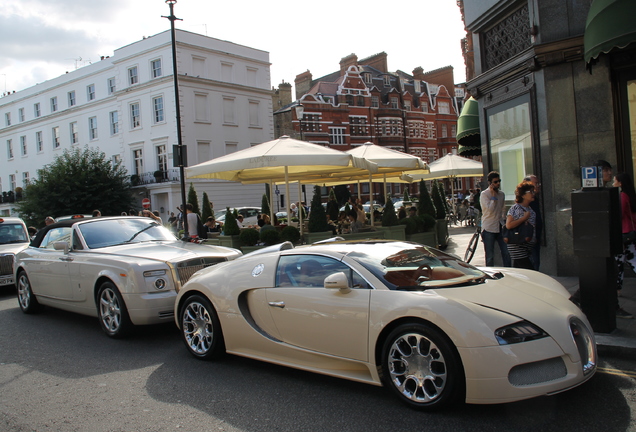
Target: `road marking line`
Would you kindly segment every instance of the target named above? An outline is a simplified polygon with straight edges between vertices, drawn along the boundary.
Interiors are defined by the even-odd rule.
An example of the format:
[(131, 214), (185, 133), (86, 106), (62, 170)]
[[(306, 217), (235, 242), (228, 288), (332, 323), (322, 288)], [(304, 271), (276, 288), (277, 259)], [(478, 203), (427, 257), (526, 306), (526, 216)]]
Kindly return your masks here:
[(622, 376), (630, 378), (636, 378), (636, 372), (630, 372), (617, 369), (601, 368), (600, 367), (596, 369), (601, 373), (619, 376)]

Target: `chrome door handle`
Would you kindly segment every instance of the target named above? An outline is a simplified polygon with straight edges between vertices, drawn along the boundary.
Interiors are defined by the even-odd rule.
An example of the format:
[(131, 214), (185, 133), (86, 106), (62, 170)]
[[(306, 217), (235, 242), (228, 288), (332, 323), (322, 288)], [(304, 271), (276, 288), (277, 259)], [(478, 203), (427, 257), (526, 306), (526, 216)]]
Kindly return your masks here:
[(283, 308), (285, 307), (285, 303), (282, 301), (277, 301), (273, 302), (269, 302), (269, 305), (273, 307)]

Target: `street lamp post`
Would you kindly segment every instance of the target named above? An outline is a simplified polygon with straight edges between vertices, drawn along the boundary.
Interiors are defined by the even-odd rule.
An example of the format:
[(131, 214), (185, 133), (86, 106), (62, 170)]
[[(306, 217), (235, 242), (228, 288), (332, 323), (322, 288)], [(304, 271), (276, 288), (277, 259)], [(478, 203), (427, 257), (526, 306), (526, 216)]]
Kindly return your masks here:
[(184, 239), (189, 238), (188, 224), (187, 220), (186, 207), (185, 178), (185, 172), (184, 168), (186, 161), (186, 150), (182, 143), (180, 105), (179, 97), (178, 78), (177, 68), (176, 49), (175, 21), (180, 19), (175, 16), (173, 11), (174, 5), (178, 0), (166, 0), (165, 3), (169, 5), (170, 15), (161, 17), (169, 19), (171, 24), (171, 36), (172, 54), (173, 70), (175, 98), (176, 116), (177, 140), (177, 146), (173, 146), (173, 153), (176, 151), (178, 164), (180, 172), (180, 183), (182, 203), (182, 219), (184, 230)]
[(299, 121), (300, 139), (303, 140), (302, 119), (303, 121), (304, 113), (304, 106), (300, 104), (299, 104), (295, 106), (295, 110), (297, 118)]

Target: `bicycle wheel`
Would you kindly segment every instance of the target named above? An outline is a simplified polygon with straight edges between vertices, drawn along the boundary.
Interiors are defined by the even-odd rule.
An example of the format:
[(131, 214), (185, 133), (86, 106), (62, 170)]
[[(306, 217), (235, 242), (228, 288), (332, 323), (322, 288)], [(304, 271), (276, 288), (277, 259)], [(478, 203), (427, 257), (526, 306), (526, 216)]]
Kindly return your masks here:
[(466, 263), (470, 263), (475, 253), (476, 249), (479, 245), (480, 231), (481, 230), (477, 229), (471, 239), (469, 243), (464, 256), (464, 260)]

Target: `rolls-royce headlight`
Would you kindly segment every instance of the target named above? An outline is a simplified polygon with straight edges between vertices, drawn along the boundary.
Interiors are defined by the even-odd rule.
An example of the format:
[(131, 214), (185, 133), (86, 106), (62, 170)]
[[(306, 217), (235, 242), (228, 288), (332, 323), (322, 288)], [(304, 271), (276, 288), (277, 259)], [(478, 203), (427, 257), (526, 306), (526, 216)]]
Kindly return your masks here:
[(166, 282), (164, 279), (160, 278), (156, 280), (155, 279), (154, 285), (157, 290), (161, 290), (165, 288), (166, 286)]
[(521, 321), (500, 328), (495, 331), (495, 336), (500, 345), (505, 345), (519, 343), (543, 338), (548, 336), (548, 334), (535, 325), (527, 321)]

